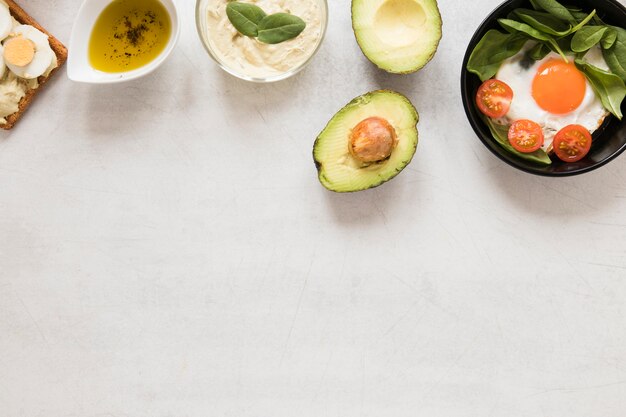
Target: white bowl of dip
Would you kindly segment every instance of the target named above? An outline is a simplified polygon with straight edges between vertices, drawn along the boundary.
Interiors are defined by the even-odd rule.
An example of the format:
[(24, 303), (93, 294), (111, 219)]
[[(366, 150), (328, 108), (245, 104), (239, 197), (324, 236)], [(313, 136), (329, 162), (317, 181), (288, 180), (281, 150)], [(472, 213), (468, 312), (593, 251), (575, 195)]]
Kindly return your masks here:
[(177, 12), (177, 8), (173, 0), (159, 0), (168, 12), (171, 22), (171, 32), (169, 40), (163, 51), (153, 60), (144, 66), (130, 71), (110, 73), (97, 70), (89, 63), (89, 43), (95, 23), (105, 8), (110, 4), (113, 0), (85, 0), (80, 8), (71, 33), (67, 65), (67, 75), (70, 80), (77, 82), (96, 84), (108, 84), (128, 81), (142, 77), (150, 73), (160, 66), (169, 56), (174, 49), (178, 41), (180, 33), (180, 18)]
[(283, 12), (291, 13), (303, 19), (307, 25), (304, 31), (295, 38), (278, 44), (271, 45), (262, 43), (255, 39), (239, 34), (226, 16), (226, 6), (229, 0), (196, 0), (196, 24), (199, 36), (210, 57), (225, 71), (241, 79), (254, 82), (275, 82), (291, 77), (304, 68), (312, 59), (319, 49), (325, 36), (328, 19), (328, 8), (326, 0), (259, 0), (253, 3), (269, 14)]

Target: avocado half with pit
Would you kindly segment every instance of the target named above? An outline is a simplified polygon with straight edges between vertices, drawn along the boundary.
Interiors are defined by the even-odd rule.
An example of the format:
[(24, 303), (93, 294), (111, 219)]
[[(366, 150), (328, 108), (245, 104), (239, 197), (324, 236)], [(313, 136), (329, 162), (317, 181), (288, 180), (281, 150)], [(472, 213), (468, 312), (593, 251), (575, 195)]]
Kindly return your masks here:
[(406, 97), (399, 93), (387, 90), (380, 90), (367, 93), (354, 99), (334, 116), (315, 141), (313, 154), (320, 182), (329, 190), (336, 192), (355, 192), (376, 187), (396, 177), (411, 161), (415, 153), (418, 142), (417, 124), (419, 119), (416, 109)]
[(352, 23), (357, 42), (365, 56), (373, 63), (387, 72), (404, 74), (417, 71), (422, 68), (432, 59), (436, 52), (442, 36), (442, 21), (436, 0), (352, 0)]

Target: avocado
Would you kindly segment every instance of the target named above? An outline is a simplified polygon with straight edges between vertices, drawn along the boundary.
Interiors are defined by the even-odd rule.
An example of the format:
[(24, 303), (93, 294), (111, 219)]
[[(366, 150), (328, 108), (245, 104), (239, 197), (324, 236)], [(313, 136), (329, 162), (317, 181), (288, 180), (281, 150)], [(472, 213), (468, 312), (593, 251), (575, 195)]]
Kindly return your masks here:
[(436, 0), (352, 0), (352, 24), (357, 42), (365, 56), (373, 63), (387, 72), (403, 74), (415, 72), (424, 67), (434, 56), (442, 36), (442, 21)]
[(417, 125), (419, 117), (415, 108), (407, 98), (401, 94), (386, 89), (367, 93), (354, 99), (334, 116), (316, 139), (313, 151), (314, 160), (317, 167), (319, 180), (328, 190), (336, 192), (355, 192), (376, 187), (394, 178), (410, 163), (416, 150), (418, 139)]

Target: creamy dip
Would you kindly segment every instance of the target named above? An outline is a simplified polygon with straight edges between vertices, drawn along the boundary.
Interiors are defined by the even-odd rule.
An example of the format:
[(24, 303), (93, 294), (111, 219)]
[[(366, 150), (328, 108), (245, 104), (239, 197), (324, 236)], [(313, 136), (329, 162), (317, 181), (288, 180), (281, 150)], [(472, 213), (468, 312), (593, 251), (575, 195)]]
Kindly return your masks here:
[(208, 41), (213, 51), (222, 63), (237, 73), (254, 78), (263, 78), (280, 75), (301, 65), (314, 53), (322, 35), (325, 12), (321, 0), (249, 0), (249, 2), (262, 8), (267, 14), (280, 13), (290, 13), (303, 19), (306, 24), (305, 30), (295, 38), (281, 43), (272, 45), (263, 43), (254, 38), (241, 35), (230, 22), (226, 13), (226, 6), (229, 0), (209, 0), (207, 13)]

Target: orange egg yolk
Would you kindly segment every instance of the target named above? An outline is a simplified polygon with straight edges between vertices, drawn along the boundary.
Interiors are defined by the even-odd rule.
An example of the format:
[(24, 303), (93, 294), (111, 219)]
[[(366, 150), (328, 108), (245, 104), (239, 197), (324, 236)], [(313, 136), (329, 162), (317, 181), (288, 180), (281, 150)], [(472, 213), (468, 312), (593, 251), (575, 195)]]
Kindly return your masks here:
[(544, 63), (539, 69), (533, 80), (532, 89), (532, 95), (536, 102), (542, 109), (554, 114), (566, 114), (571, 112), (580, 106), (585, 96), (586, 88), (586, 81), (585, 77), (576, 67), (572, 62), (568, 63), (560, 59), (551, 59)]

